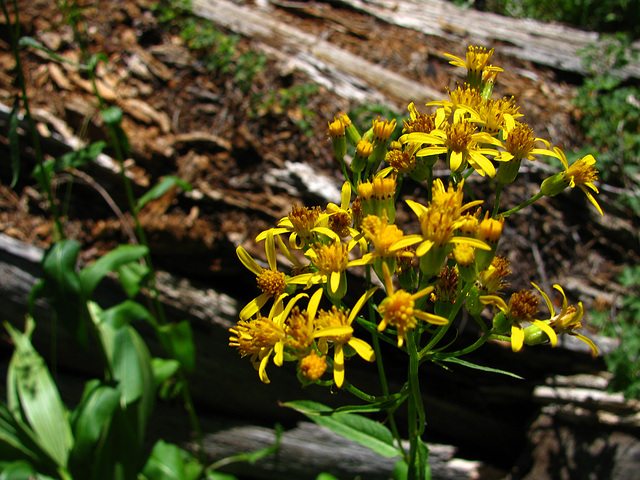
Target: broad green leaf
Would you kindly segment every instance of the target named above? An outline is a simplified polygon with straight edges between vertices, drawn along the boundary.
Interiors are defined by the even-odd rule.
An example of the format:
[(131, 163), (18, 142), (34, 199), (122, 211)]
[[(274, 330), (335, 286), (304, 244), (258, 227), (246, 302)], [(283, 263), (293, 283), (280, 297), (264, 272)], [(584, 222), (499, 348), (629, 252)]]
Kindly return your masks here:
[(161, 342), (172, 358), (178, 360), (186, 372), (192, 372), (195, 365), (195, 345), (193, 341), (193, 336), (190, 324), (187, 320), (178, 323), (166, 324), (159, 327), (158, 330)]
[(164, 382), (168, 380), (178, 372), (180, 368), (180, 364), (178, 361), (171, 359), (165, 359), (156, 357), (152, 359), (152, 365), (154, 376), (156, 388), (160, 386)]
[(454, 363), (462, 365), (466, 367), (487, 372), (496, 373), (513, 377), (518, 379), (522, 379), (524, 378), (514, 373), (495, 368), (478, 365), (471, 362), (454, 357), (450, 357), (448, 358), (439, 358), (438, 361)]
[(132, 327), (127, 325), (115, 331), (112, 358), (114, 377), (118, 384), (124, 405), (130, 405), (137, 401), (138, 415), (138, 434), (142, 440), (147, 421), (153, 409), (155, 394), (155, 382), (151, 362), (151, 357), (144, 341)]
[(140, 291), (145, 284), (151, 273), (150, 269), (145, 265), (137, 261), (135, 262), (131, 262), (121, 266), (117, 270), (118, 276), (121, 284), (125, 292), (129, 298), (134, 298)]
[(25, 419), (35, 434), (35, 439), (40, 447), (61, 467), (65, 467), (73, 444), (73, 438), (66, 409), (55, 384), (51, 377), (43, 359), (33, 347), (28, 337), (15, 329), (9, 324), (5, 322), (5, 327), (12, 338), (15, 348), (10, 367), (12, 375), (11, 380), (15, 383), (20, 408), (24, 414)]
[(142, 474), (149, 480), (196, 480), (202, 472), (202, 466), (188, 453), (176, 445), (167, 443), (160, 439), (153, 447), (151, 454), (143, 468)]
[(118, 408), (120, 400), (120, 394), (116, 388), (106, 385), (98, 385), (85, 394), (81, 404), (76, 408), (73, 426), (75, 441), (73, 453), (75, 459), (89, 459), (93, 452), (96, 444), (110, 424), (114, 411)]
[(84, 345), (87, 339), (86, 327), (83, 320), (82, 309), (83, 305), (80, 278), (76, 270), (76, 264), (81, 245), (76, 240), (63, 240), (54, 244), (45, 255), (42, 266), (44, 281), (38, 285), (37, 291), (30, 299), (31, 303), (37, 298), (35, 295), (42, 295), (50, 298), (54, 309), (62, 326), (72, 333), (78, 342)]
[(284, 405), (300, 412), (316, 423), (325, 427), (342, 436), (369, 448), (382, 456), (390, 458), (401, 454), (398, 448), (394, 446), (394, 439), (390, 430), (386, 427), (375, 421), (363, 416), (349, 413), (340, 413), (332, 414), (332, 410), (328, 407), (316, 402), (302, 400), (284, 403)]
[(94, 290), (102, 279), (110, 272), (114, 272), (121, 266), (129, 263), (140, 258), (148, 253), (147, 247), (139, 245), (120, 245), (100, 258), (94, 263), (81, 271), (80, 277), (85, 298), (90, 298)]
[(190, 184), (175, 176), (165, 176), (153, 187), (142, 196), (138, 201), (136, 205), (136, 209), (139, 210), (144, 207), (145, 204), (151, 200), (159, 198), (176, 185), (187, 191), (192, 191)]
[(99, 316), (100, 321), (108, 323), (113, 328), (117, 330), (121, 327), (136, 321), (143, 320), (147, 321), (154, 326), (155, 320), (146, 307), (139, 303), (131, 300), (126, 300), (118, 304), (101, 312)]
[(10, 114), (8, 127), (8, 135), (12, 174), (12, 180), (9, 188), (14, 188), (18, 181), (20, 170), (20, 144), (18, 132), (20, 99), (16, 96), (13, 107)]

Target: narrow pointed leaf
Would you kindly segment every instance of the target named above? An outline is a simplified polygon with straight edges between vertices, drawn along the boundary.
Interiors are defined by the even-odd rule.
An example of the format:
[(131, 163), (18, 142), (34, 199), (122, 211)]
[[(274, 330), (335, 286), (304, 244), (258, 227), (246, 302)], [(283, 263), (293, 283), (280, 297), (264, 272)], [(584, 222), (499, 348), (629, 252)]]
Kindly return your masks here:
[(330, 408), (316, 402), (302, 400), (284, 403), (284, 406), (291, 408), (300, 412), (316, 423), (323, 426), (344, 437), (369, 448), (382, 456), (389, 458), (401, 455), (398, 448), (394, 446), (394, 439), (391, 431), (380, 423), (360, 415), (345, 413), (337, 413), (333, 414)]
[(112, 250), (100, 258), (93, 264), (83, 269), (80, 275), (83, 292), (86, 298), (90, 298), (93, 292), (102, 279), (110, 272), (114, 272), (120, 267), (140, 258), (148, 253), (147, 247), (140, 245), (121, 245)]

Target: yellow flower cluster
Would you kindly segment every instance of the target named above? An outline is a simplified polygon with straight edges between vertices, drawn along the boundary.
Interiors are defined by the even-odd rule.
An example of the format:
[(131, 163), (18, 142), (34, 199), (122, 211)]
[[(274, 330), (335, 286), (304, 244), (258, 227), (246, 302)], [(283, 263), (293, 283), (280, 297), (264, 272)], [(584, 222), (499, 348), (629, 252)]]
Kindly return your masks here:
[[(570, 307), (560, 286), (564, 299), (560, 313), (556, 314), (547, 294), (536, 287), (550, 309), (550, 319), (537, 320), (539, 296), (527, 290), (513, 294), (508, 304), (500, 296), (510, 272), (509, 261), (496, 254), (506, 217), (545, 195), (554, 196), (569, 187), (580, 187), (602, 214), (591, 192), (597, 193), (595, 159), (589, 155), (570, 166), (563, 151), (534, 136), (532, 128), (518, 120), (523, 116), (512, 98), (492, 99), (493, 86), (501, 68), (490, 65), (493, 50), (470, 46), (465, 60), (448, 54), (453, 64), (467, 69), (467, 84), (449, 92), (449, 99), (427, 105), (438, 108), (431, 114), (420, 113), (413, 103), (408, 105), (409, 117), (404, 120), (398, 141), (392, 140), (398, 121), (374, 119), (370, 129), (361, 135), (346, 114), (338, 114), (328, 126), (334, 152), (346, 176), (339, 205), (330, 203), (325, 208), (294, 206), (276, 226), (257, 235), (256, 242), (264, 242), (267, 265), (263, 267), (242, 247), (236, 248), (240, 261), (255, 275), (260, 294), (241, 310), (239, 323), (231, 330), (230, 345), (252, 360), (262, 382), (270, 382), (265, 370), (272, 355), (275, 366), (296, 361), (301, 382), (320, 382), (328, 369), (337, 388), (345, 385), (345, 360), (356, 355), (371, 363), (376, 357), (376, 349), (355, 335), (357, 323), (374, 336), (374, 347), (381, 339), (402, 349), (415, 348), (421, 360), (428, 357), (440, 337), (453, 322), (462, 305), (482, 325), (486, 337), (510, 341), (515, 352), (525, 344), (557, 343), (557, 335), (565, 333), (581, 338), (597, 354), (594, 342), (574, 332), (581, 327), (582, 305)], [(561, 160), (565, 170), (544, 181), (539, 193), (520, 207), (498, 215), (500, 190), (515, 180), (523, 160), (533, 161), (541, 154)], [(496, 200), (492, 212), (482, 209), (483, 200), (465, 201), (466, 180), (473, 172), (496, 179)], [(426, 183), (426, 199), (408, 199), (405, 203), (415, 222), (401, 228), (395, 221), (403, 179), (407, 178)], [(367, 287), (354, 304), (346, 285), (351, 274)], [(442, 159), (450, 171), (449, 180), (433, 179), (433, 166)], [(489, 305), (498, 309), (491, 326), (484, 325), (481, 315)], [(290, 263), (284, 268), (275, 261), (278, 253)], [(346, 158), (349, 146), (353, 153), (350, 161)], [(262, 312), (272, 300), (268, 315)]]

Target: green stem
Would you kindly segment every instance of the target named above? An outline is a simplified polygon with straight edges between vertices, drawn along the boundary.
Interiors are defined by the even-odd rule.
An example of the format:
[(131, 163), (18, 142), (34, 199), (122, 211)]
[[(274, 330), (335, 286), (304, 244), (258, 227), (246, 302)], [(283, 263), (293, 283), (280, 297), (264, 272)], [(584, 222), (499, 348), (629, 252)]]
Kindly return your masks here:
[(503, 188), (503, 184), (502, 183), (498, 183), (496, 188), (496, 192), (495, 196), (493, 213), (492, 214), (492, 218), (497, 218), (498, 214), (499, 207), (501, 194)]
[[(379, 338), (374, 331), (372, 333), (372, 343), (376, 358), (376, 364), (380, 380), (380, 383), (383, 396), (389, 397), (389, 388), (383, 363)], [(402, 446), (402, 440), (394, 416), (395, 409), (387, 409), (387, 415), (389, 426), (400, 449), (405, 457), (407, 456)], [(368, 306), (369, 321), (371, 325), (376, 325), (376, 316), (373, 299), (369, 299)], [(365, 272), (367, 285), (371, 283), (371, 266), (367, 264), (366, 273)]]
[(408, 464), (409, 468), (408, 477), (411, 480), (417, 480), (421, 478), (422, 474), (418, 466), (421, 462), (417, 461), (417, 457), (419, 449), (419, 442), (426, 424), (424, 407), (420, 388), (418, 371), (419, 367), (419, 359), (417, 347), (414, 337), (417, 333), (415, 329), (407, 334), (407, 347), (410, 356), (409, 367), (409, 388), (410, 392), (408, 402), (408, 427), (410, 448)]
[(538, 192), (538, 193), (525, 202), (518, 206), (514, 208), (502, 213), (501, 216), (505, 217), (505, 218), (512, 214), (517, 212), (530, 205), (545, 195), (541, 192)]
[(26, 82), (19, 53), (20, 25), (18, 17), (19, 8), (17, 0), (13, 1), (15, 16), (15, 25), (11, 24), (9, 14), (4, 0), (0, 2), (3, 13), (10, 28), (12, 52), (16, 65), (17, 82), (21, 92), (20, 96), (25, 110), (25, 117), (28, 123), (31, 140), (31, 145), (34, 151), (35, 157), (40, 169), (40, 182), (44, 189), (51, 211), (54, 223), (54, 240), (65, 238), (64, 236), (57, 205), (55, 201), (50, 178), (46, 172), (39, 136), (37, 132), (35, 122), (31, 114), (29, 106), (29, 101), (26, 89)]
[(466, 284), (458, 295), (454, 306), (449, 315), (449, 323), (439, 328), (439, 330), (431, 340), (419, 353), (419, 360), (422, 361), (426, 358), (429, 353), (442, 338), (446, 333), (452, 324), (459, 311), (461, 308), (468, 293), (473, 286), (472, 282)]

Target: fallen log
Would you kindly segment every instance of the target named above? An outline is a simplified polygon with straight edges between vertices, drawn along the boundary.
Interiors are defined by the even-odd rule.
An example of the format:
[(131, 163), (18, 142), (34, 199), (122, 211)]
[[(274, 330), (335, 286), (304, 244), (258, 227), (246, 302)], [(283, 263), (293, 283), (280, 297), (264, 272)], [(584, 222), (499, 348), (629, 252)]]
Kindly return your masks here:
[[(490, 47), (499, 42), (500, 54), (567, 71), (585, 74), (587, 71), (581, 60), (581, 51), (598, 41), (600, 35), (596, 32), (589, 32), (553, 23), (546, 23), (533, 20), (512, 18), (468, 8), (457, 7), (452, 2), (443, 0), (339, 0), (340, 2), (390, 23), (427, 34), (458, 42), (464, 40), (469, 43)], [(617, 73), (625, 78), (640, 78), (640, 63), (636, 60), (631, 62)], [(631, 47), (636, 51), (640, 51), (640, 41), (635, 41)]]
[(309, 74), (313, 81), (328, 88), (344, 98), (358, 102), (389, 104), (389, 99), (402, 103), (406, 102), (406, 98), (411, 98), (418, 104), (438, 99), (442, 96), (442, 92), (427, 87), (361, 58), (331, 43), (278, 20), (267, 12), (247, 6), (240, 6), (228, 1), (192, 0), (191, 6), (193, 13), (209, 20), (219, 26), (252, 39), (256, 42), (266, 45), (272, 54), (276, 53), (289, 64)]

